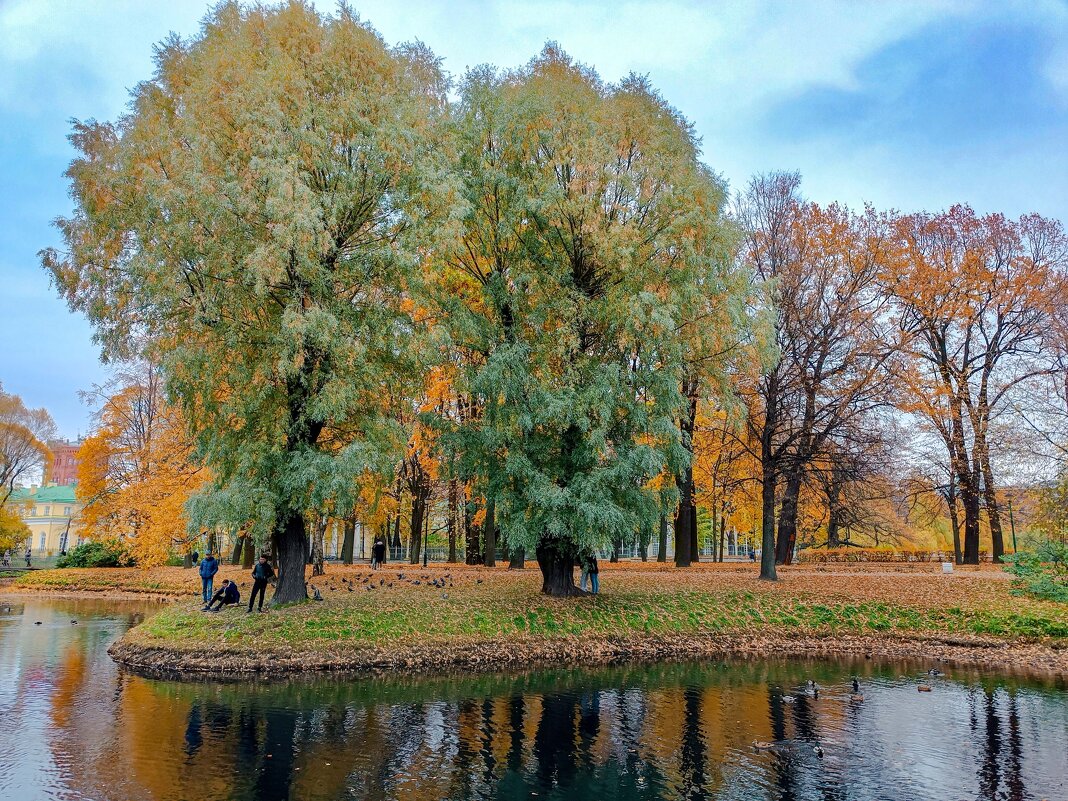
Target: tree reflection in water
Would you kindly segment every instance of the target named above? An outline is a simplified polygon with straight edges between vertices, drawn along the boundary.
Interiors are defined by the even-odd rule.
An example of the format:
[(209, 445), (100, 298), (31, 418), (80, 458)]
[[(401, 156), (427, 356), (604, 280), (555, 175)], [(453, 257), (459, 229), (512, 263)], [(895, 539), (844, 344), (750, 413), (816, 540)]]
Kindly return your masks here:
[[(111, 800), (244, 799), (595, 799), (736, 798), (808, 801), (864, 801), (879, 798), (1068, 798), (1068, 705), (1061, 680), (1044, 683), (988, 678), (960, 671), (936, 682), (933, 693), (915, 692), (926, 665), (785, 661), (635, 666), (588, 671), (560, 670), (520, 674), (430, 677), (371, 676), (268, 682), (244, 679), (233, 683), (161, 681), (118, 672), (103, 651), (109, 641), (87, 623), (70, 628), (71, 610), (63, 610), (68, 629), (48, 629), (49, 643), (37, 633), (34, 648), (0, 643), (24, 661), (9, 667), (17, 697), (38, 700), (46, 715), (34, 722), (30, 702), (8, 707), (10, 725), (45, 727), (52, 773), (27, 769), (28, 755), (0, 767), (0, 795), (13, 798), (78, 796)], [(851, 704), (849, 680), (855, 671), (863, 678), (865, 702)], [(825, 687), (817, 699), (798, 691), (809, 677)], [(775, 742), (773, 750), (755, 750), (753, 741)], [(818, 743), (827, 752), (822, 760), (812, 749)]]

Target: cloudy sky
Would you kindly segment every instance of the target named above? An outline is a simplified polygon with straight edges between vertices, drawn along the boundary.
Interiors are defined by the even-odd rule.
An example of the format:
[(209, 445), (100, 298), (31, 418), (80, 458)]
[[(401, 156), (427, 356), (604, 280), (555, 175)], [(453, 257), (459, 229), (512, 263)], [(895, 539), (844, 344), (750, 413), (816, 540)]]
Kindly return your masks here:
[[(630, 72), (646, 73), (672, 103), (694, 121), (704, 143), (704, 159), (736, 188), (757, 171), (794, 168), (803, 172), (805, 193), (814, 200), (910, 210), (942, 208), (957, 202), (1012, 215), (1033, 211), (1068, 222), (1068, 0), (1013, 2), (958, 1), (720, 2), (716, 0), (616, 2), (521, 2), (517, 0), (353, 0), (353, 6), (392, 43), (419, 38), (439, 54), (452, 74), (488, 61), (505, 67), (524, 63), (550, 38), (611, 82)], [(65, 138), (71, 118), (113, 119), (123, 111), (129, 87), (152, 74), (152, 45), (172, 31), (193, 36), (208, 5), (202, 0), (0, 0), (0, 382), (32, 405), (49, 407), (64, 435), (72, 437), (90, 428), (90, 413), (77, 394), (105, 378), (88, 324), (58, 300), (35, 254), (59, 240), (49, 221), (70, 211), (63, 172), (72, 155)]]

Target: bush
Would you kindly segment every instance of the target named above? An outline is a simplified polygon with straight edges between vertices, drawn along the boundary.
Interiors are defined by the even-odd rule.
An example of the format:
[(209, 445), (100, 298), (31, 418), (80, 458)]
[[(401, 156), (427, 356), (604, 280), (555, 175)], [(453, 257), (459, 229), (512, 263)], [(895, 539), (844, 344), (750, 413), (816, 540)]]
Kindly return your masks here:
[(837, 549), (813, 548), (804, 549), (799, 552), (797, 562), (802, 563), (818, 564), (835, 563), (882, 563), (905, 562), (922, 562), (937, 561), (941, 556), (940, 552), (921, 549), (897, 549), (889, 547), (868, 548), (850, 547), (842, 547)]
[(1026, 594), (1036, 598), (1068, 603), (1068, 544), (1048, 540), (1039, 544), (1032, 550), (1018, 553), (1004, 558), (1006, 565), (1005, 570), (1016, 577), (1013, 582), (1015, 594)]
[(129, 556), (123, 547), (116, 543), (111, 543), (91, 541), (80, 544), (65, 555), (60, 557), (56, 564), (56, 568), (87, 568), (116, 567), (130, 563)]

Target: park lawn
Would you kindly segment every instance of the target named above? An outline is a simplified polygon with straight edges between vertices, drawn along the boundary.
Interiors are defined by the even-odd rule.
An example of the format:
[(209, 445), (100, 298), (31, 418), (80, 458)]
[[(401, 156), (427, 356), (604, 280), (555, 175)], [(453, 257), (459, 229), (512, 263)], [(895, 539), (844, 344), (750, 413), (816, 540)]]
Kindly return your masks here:
[[(142, 648), (245, 654), (344, 653), (455, 649), (499, 643), (511, 646), (548, 641), (583, 647), (583, 643), (713, 635), (849, 637), (853, 635), (972, 636), (1041, 643), (1057, 649), (1068, 649), (1068, 610), (1064, 605), (1010, 596), (1008, 583), (999, 572), (983, 571), (942, 576), (929, 567), (912, 571), (788, 569), (778, 583), (759, 582), (751, 566), (705, 565), (684, 572), (662, 567), (614, 567), (603, 570), (600, 596), (561, 600), (542, 597), (536, 568), (520, 572), (459, 567), (367, 569), (331, 566), (326, 577), (311, 580), (326, 600), (273, 609), (265, 615), (247, 615), (242, 607), (217, 614), (202, 613), (196, 601), (180, 601), (157, 613), (126, 637)], [(250, 587), (241, 572), (242, 593), (245, 599)], [(427, 583), (433, 579), (445, 580), (444, 588)]]

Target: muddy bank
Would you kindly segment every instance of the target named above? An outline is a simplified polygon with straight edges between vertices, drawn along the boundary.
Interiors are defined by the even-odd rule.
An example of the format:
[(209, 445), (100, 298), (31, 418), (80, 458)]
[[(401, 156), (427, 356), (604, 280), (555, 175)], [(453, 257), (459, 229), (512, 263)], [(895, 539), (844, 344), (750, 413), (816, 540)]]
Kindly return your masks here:
[(917, 659), (949, 666), (967, 666), (1017, 674), (1068, 676), (1068, 648), (976, 636), (902, 635), (852, 635), (818, 636), (781, 633), (650, 636), (592, 639), (560, 638), (449, 644), (440, 642), (379, 648), (341, 643), (321, 648), (252, 650), (227, 647), (168, 647), (140, 642), (135, 631), (108, 649), (118, 663), (140, 671), (203, 677), (242, 674), (277, 676), (316, 672), (349, 673), (400, 670), (432, 673), (451, 670), (495, 671), (554, 666), (590, 666), (637, 662), (737, 658), (861, 656), (877, 660)]

